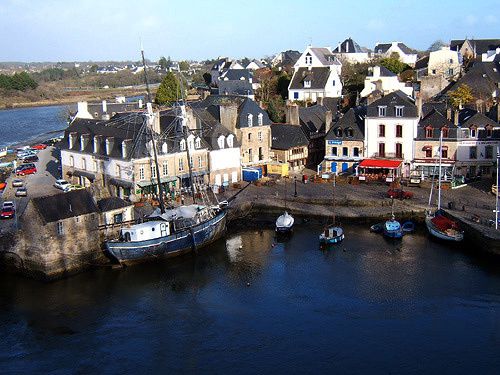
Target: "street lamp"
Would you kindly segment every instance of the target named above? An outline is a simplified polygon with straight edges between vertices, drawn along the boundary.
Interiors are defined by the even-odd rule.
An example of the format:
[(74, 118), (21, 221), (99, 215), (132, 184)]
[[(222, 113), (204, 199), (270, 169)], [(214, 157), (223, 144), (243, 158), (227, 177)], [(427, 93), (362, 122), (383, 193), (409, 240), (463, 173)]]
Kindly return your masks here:
[(294, 176), (294, 189), (295, 187), (294, 193), (294, 197), (297, 197), (297, 176)]

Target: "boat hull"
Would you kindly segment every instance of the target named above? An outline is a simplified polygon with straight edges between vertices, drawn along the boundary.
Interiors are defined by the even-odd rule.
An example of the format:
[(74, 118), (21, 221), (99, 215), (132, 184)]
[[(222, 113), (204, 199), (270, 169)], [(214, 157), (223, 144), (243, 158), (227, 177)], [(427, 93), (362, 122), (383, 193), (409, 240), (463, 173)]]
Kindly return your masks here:
[(399, 239), (403, 237), (403, 232), (402, 230), (398, 230), (394, 231), (384, 230), (383, 233), (384, 236), (388, 238), (397, 239)]
[(442, 240), (449, 241), (459, 242), (463, 240), (463, 233), (459, 232), (458, 232), (454, 235), (450, 235), (436, 227), (433, 223), (432, 220), (434, 216), (427, 216), (425, 220), (426, 226), (430, 234), (435, 237)]
[(122, 264), (129, 265), (154, 259), (172, 257), (195, 251), (211, 243), (224, 235), (226, 228), (226, 211), (222, 211), (209, 220), (171, 235), (149, 240), (133, 242), (113, 241), (106, 242), (106, 251), (112, 258)]
[(325, 245), (330, 245), (337, 244), (343, 241), (344, 239), (344, 234), (343, 234), (339, 236), (326, 238), (326, 237), (320, 238), (320, 244)]

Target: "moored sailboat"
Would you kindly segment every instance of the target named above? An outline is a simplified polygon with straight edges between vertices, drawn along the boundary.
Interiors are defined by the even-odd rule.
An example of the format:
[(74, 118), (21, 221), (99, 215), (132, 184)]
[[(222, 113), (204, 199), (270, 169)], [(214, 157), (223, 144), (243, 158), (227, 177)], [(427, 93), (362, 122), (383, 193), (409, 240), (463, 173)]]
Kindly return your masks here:
[(285, 234), (291, 232), (293, 228), (294, 223), (294, 219), (292, 215), (288, 213), (287, 208), (287, 202), (286, 181), (285, 183), (285, 193), (284, 197), (285, 205), (285, 209), (284, 213), (277, 218), (275, 225), (276, 229), (275, 229), (277, 233), (280, 233)]
[(332, 196), (333, 208), (332, 213), (333, 211), (332, 218), (332, 223), (326, 226), (323, 231), (319, 236), (319, 240), (322, 245), (336, 244), (342, 242), (344, 238), (344, 232), (341, 226), (336, 224), (335, 215), (335, 193), (334, 195), (335, 187), (335, 175), (334, 178)]

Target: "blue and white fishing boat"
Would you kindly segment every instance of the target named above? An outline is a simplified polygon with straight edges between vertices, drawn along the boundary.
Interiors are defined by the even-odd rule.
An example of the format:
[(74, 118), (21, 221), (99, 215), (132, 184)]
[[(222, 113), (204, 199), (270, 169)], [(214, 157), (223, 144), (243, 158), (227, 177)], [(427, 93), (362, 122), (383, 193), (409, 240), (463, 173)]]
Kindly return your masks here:
[(392, 215), (391, 219), (386, 221), (384, 224), (383, 229), (383, 233), (385, 237), (398, 239), (403, 237), (404, 233), (403, 229), (400, 223), (400, 222), (395, 219), (394, 215)]

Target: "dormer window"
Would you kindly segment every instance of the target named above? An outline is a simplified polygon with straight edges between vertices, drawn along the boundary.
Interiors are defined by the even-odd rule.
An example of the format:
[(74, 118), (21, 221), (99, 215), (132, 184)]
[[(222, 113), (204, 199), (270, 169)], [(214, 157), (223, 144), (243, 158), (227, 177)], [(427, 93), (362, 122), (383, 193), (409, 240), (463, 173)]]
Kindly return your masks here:
[(398, 117), (403, 117), (403, 111), (404, 107), (402, 106), (396, 106), (395, 109), (395, 116)]
[(304, 88), (310, 88), (311, 86), (311, 82), (309, 78), (307, 78), (304, 82)]
[(222, 136), (219, 136), (217, 141), (219, 148), (220, 149), (224, 149), (225, 144), (224, 144), (225, 139), (224, 135), (220, 135)]
[(122, 141), (122, 158), (126, 158), (127, 156), (127, 145), (126, 141)]
[(443, 138), (448, 138), (449, 134), (449, 129), (447, 127), (443, 127), (442, 130), (442, 134)]
[(195, 141), (195, 148), (197, 149), (201, 148), (201, 139), (199, 138), (198, 137)]
[(163, 154), (167, 154), (168, 152), (168, 146), (166, 142), (162, 144), (162, 152)]
[(387, 106), (378, 106), (378, 116), (381, 117), (385, 117), (386, 115), (387, 110)]
[(342, 135), (343, 133), (341, 128), (339, 127), (338, 127), (334, 129), (334, 135), (337, 137), (342, 137)]
[(261, 126), (263, 125), (263, 114), (261, 113), (259, 113), (258, 118), (258, 125)]
[(95, 153), (99, 153), (99, 138), (98, 136), (94, 136), (93, 141), (93, 152)]
[(425, 127), (425, 132), (426, 138), (432, 138), (433, 136), (433, 128), (431, 127), (427, 127), (426, 129)]
[(248, 127), (252, 127), (253, 125), (253, 116), (252, 114), (248, 114), (247, 119), (247, 123)]
[(493, 128), (491, 126), (487, 126), (486, 129), (486, 136), (490, 138), (491, 136), (492, 138), (493, 132)]
[(234, 144), (234, 137), (232, 134), (227, 137), (227, 143), (229, 148), (232, 148)]
[(186, 149), (186, 141), (183, 139), (182, 139), (179, 144), (180, 148), (181, 151), (185, 151)]
[(306, 65), (311, 65), (312, 63), (312, 57), (310, 53), (308, 52), (305, 57), (305, 61)]
[(477, 136), (477, 128), (475, 127), (471, 127), (470, 130), (470, 137), (472, 138), (476, 138)]

